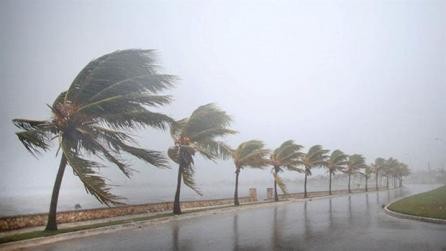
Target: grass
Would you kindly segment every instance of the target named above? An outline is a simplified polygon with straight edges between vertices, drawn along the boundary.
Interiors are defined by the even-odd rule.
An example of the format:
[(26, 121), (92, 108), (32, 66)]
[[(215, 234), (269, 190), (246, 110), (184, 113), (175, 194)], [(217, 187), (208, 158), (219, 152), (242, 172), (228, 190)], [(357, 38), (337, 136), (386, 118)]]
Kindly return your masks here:
[(411, 196), (393, 203), (389, 207), (389, 209), (397, 212), (412, 215), (433, 218), (442, 219), (446, 219), (446, 185), (431, 191)]

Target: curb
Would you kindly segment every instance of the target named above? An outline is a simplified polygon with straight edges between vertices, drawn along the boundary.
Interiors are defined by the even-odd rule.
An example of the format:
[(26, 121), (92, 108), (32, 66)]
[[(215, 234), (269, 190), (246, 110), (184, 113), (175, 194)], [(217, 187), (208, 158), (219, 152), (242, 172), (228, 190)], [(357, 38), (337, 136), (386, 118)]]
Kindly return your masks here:
[(432, 223), (437, 224), (446, 224), (446, 220), (442, 219), (419, 216), (418, 216), (407, 214), (397, 212), (389, 209), (389, 206), (394, 203), (401, 200), (414, 195), (416, 194), (412, 194), (410, 195), (396, 199), (387, 204), (384, 208), (384, 212), (389, 215), (395, 217), (399, 218), (412, 220), (417, 221)]

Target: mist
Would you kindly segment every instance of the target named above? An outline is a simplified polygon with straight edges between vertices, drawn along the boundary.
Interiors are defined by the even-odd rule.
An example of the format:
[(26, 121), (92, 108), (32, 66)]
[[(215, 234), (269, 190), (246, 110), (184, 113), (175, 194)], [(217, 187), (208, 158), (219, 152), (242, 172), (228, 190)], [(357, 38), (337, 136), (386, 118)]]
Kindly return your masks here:
[[(15, 118), (47, 119), (51, 116), (48, 107), (60, 92), (67, 89), (77, 74), (90, 60), (119, 49), (136, 48), (155, 49), (162, 72), (179, 76), (176, 86), (167, 92), (175, 98), (173, 103), (159, 110), (176, 119), (187, 117), (198, 106), (213, 102), (233, 117), (232, 127), (240, 133), (224, 140), (233, 147), (248, 139), (261, 139), (271, 150), (290, 138), (307, 148), (318, 143), (330, 150), (340, 149), (349, 154), (362, 153), (370, 164), (377, 157), (394, 157), (406, 163), (414, 172), (426, 169), (428, 164), (435, 170), (446, 166), (446, 116), (444, 112), (446, 88), (446, 1), (163, 1), (27, 1), (5, 0), (0, 2), (0, 72), (2, 87), (0, 132), (2, 140), (0, 147), (0, 187), (2, 196), (12, 196), (15, 192), (43, 188), (50, 192), (57, 170), (56, 143), (50, 152), (38, 156), (38, 160), (26, 151), (14, 134), (17, 130), (10, 121)], [(177, 169), (161, 170), (133, 159), (133, 167), (139, 171), (129, 180), (112, 168), (101, 170), (114, 184), (122, 187), (139, 186), (147, 195), (146, 202), (151, 200), (150, 191), (160, 189), (173, 196)], [(196, 180), (199, 185), (221, 184), (233, 189), (234, 167), (231, 161), (210, 162), (197, 158)], [(148, 129), (137, 131), (135, 135), (142, 147), (164, 151), (173, 143), (167, 131)], [(243, 170), (240, 181), (247, 186), (257, 186), (263, 191), (272, 178), (268, 167), (264, 170)], [(62, 184), (62, 193), (74, 188), (80, 196), (88, 198), (79, 180), (68, 170)], [(287, 179), (298, 179), (303, 175), (287, 172)], [(314, 175), (325, 174), (325, 170), (318, 170)]]

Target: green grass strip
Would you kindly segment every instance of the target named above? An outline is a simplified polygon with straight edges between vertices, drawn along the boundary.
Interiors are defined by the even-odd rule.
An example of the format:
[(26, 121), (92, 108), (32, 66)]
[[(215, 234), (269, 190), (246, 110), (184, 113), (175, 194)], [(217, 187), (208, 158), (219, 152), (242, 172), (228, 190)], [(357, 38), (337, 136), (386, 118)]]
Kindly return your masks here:
[(441, 219), (446, 219), (446, 185), (431, 191), (411, 196), (391, 204), (389, 207), (390, 210), (406, 214), (425, 217)]

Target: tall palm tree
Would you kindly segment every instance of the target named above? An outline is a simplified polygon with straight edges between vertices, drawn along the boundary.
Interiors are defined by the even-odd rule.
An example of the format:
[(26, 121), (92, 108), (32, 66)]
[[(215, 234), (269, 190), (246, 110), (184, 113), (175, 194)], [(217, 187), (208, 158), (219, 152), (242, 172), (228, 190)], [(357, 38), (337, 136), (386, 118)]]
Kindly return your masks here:
[(400, 163), (399, 170), (399, 187), (402, 187), (403, 183), (403, 177), (405, 177), (409, 175), (410, 175), (410, 170), (407, 164), (403, 163)]
[(175, 145), (168, 149), (168, 154), (171, 159), (179, 165), (177, 181), (177, 185), (173, 208), (173, 214), (181, 214), (180, 199), (181, 185), (182, 179), (184, 184), (200, 195), (202, 194), (196, 187), (193, 177), (194, 171), (193, 167), (194, 161), (193, 157), (197, 152), (202, 156), (207, 159), (214, 161), (218, 158), (227, 158), (231, 156), (231, 151), (229, 147), (217, 139), (224, 136), (237, 133), (235, 131), (228, 128), (232, 120), (226, 113), (213, 104), (208, 104), (199, 107), (192, 113), (190, 117), (179, 120), (172, 124), (171, 129), (171, 135), (174, 141)]
[(294, 171), (301, 172), (302, 170), (298, 168), (299, 160), (302, 155), (300, 151), (302, 147), (301, 145), (295, 144), (293, 140), (289, 140), (284, 142), (277, 148), (273, 152), (270, 157), (270, 162), (273, 167), (272, 172), (274, 179), (274, 195), (275, 201), (279, 201), (277, 190), (277, 185), (281, 189), (283, 193), (287, 193), (287, 189), (285, 184), (281, 178), (280, 179), (279, 173), (285, 170), (282, 168), (286, 168), (289, 170)]
[(336, 150), (331, 153), (331, 154), (329, 158), (327, 159), (326, 164), (326, 168), (328, 169), (329, 173), (329, 195), (332, 195), (332, 177), (336, 172), (337, 171), (342, 171), (344, 168), (346, 163), (347, 157), (346, 153), (345, 155), (341, 150)]
[(91, 154), (114, 164), (129, 178), (132, 170), (121, 157), (120, 153), (127, 153), (145, 161), (157, 167), (167, 167), (168, 162), (160, 152), (142, 149), (130, 145), (134, 140), (127, 134), (128, 130), (146, 126), (164, 129), (172, 120), (166, 115), (150, 111), (146, 108), (167, 105), (171, 100), (170, 96), (158, 95), (160, 91), (173, 86), (174, 76), (157, 73), (153, 52), (146, 50), (123, 50), (107, 54), (91, 62), (78, 74), (67, 91), (60, 93), (50, 108), (52, 115), (52, 119), (39, 121), (22, 119), (14, 119), (13, 123), (22, 130), (16, 133), (19, 139), (30, 152), (34, 154), (49, 150), (52, 139), (57, 139), (59, 149), (61, 153), (61, 159), (52, 194), (46, 230), (57, 230), (56, 213), (59, 192), (66, 165), (70, 165), (74, 173), (81, 181), (85, 187), (86, 191), (107, 206), (121, 204), (119, 197), (111, 193), (110, 188), (106, 183), (105, 178), (100, 176), (96, 170), (102, 165), (95, 161), (87, 159), (84, 155)]
[[(394, 174), (396, 170), (400, 164), (398, 160), (394, 158), (390, 157), (390, 158), (386, 160), (385, 165), (384, 175), (386, 176), (386, 186), (388, 190), (389, 188), (389, 177), (394, 177)], [(395, 185), (395, 180), (394, 182), (394, 187)]]
[(236, 176), (235, 184), (234, 199), (234, 205), (239, 207), (238, 190), (238, 186), (239, 174), (241, 170), (245, 167), (262, 168), (270, 163), (270, 160), (266, 157), (270, 152), (269, 150), (264, 148), (264, 142), (257, 140), (251, 140), (243, 143), (238, 146), (237, 149), (231, 150), (236, 170), (235, 172)]
[(304, 172), (305, 176), (304, 183), (304, 198), (307, 198), (307, 176), (311, 176), (312, 174), (311, 169), (315, 167), (319, 167), (324, 166), (326, 165), (326, 161), (328, 157), (326, 154), (330, 151), (328, 150), (323, 149), (321, 145), (313, 145), (308, 151), (308, 152), (303, 154), (301, 158), (300, 164), (304, 166)]
[(362, 174), (364, 176), (365, 180), (365, 191), (368, 192), (368, 180), (371, 176), (371, 175), (373, 172), (372, 164), (373, 165), (372, 163), (369, 167), (369, 165), (365, 165), (364, 168), (364, 172), (360, 174)]
[(376, 191), (380, 190), (379, 189), (378, 181), (379, 179), (379, 175), (382, 169), (383, 171), (385, 164), (385, 159), (380, 157), (375, 159), (374, 163), (371, 164), (372, 169), (374, 174), (375, 174), (375, 179)]
[(353, 154), (348, 157), (345, 170), (343, 171), (348, 174), (348, 192), (351, 193), (351, 175), (356, 173), (359, 170), (365, 167), (366, 166), (365, 162), (365, 158), (362, 155), (358, 154)]

